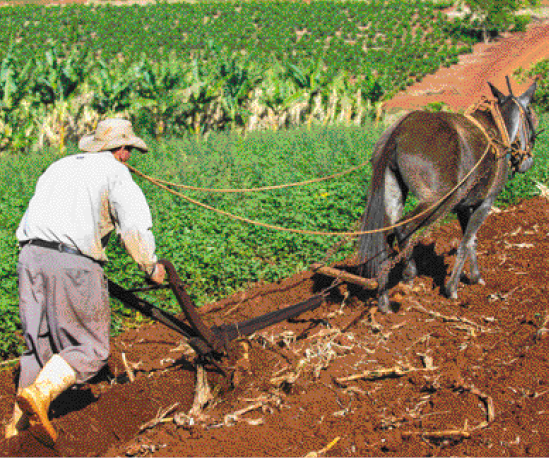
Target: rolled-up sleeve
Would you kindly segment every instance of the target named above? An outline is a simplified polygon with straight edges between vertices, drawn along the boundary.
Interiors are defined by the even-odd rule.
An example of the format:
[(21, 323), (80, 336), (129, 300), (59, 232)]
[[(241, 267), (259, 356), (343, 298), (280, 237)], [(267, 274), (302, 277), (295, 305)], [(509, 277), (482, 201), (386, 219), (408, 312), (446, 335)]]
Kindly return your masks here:
[(152, 231), (152, 219), (150, 210), (143, 192), (133, 180), (128, 170), (124, 167), (110, 183), (109, 196), (109, 201), (113, 218), (118, 226), (121, 238), (126, 250), (142, 271), (148, 275), (152, 275), (157, 259), (155, 253), (155, 240)]

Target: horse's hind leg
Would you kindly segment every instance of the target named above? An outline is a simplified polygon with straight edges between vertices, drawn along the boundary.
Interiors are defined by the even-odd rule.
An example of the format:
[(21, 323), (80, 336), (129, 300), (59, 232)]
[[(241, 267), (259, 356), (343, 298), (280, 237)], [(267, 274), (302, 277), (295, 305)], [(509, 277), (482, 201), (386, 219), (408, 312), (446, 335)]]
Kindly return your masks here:
[[(481, 225), (487, 218), (494, 199), (491, 198), (486, 200), (468, 216), (464, 213), (465, 210), (460, 211), (458, 214), (461, 225), (466, 224), (463, 238), (458, 248), (455, 264), (450, 278), (445, 287), (447, 296), (453, 299), (457, 299), (457, 287), (466, 261), (468, 257), (470, 258), (471, 272), (471, 281), (474, 283), (483, 283), (478, 266), (476, 250), (476, 235)], [(460, 217), (459, 213), (463, 213)]]
[[(412, 250), (406, 254), (403, 260), (404, 264), (403, 278), (404, 282), (409, 283), (417, 276), (417, 267), (415, 261), (412, 257)], [(395, 231), (400, 251), (407, 251), (409, 244), (409, 238), (406, 234), (401, 228), (397, 228)]]
[[(395, 224), (402, 218), (402, 214), (404, 211), (404, 203), (409, 192), (403, 182), (392, 172), (387, 174), (387, 189), (392, 189), (392, 202), (387, 202), (387, 192), (385, 199), (386, 199), (385, 206), (388, 209), (392, 209), (389, 217), (391, 224)], [(416, 277), (417, 273), (416, 263), (412, 258), (412, 253), (408, 253), (404, 260), (404, 266), (403, 278), (405, 282), (410, 282)], [(405, 250), (408, 245), (407, 239), (405, 236), (405, 228), (401, 226), (395, 228), (394, 236), (395, 236), (400, 250)]]
[[(482, 278), (478, 264), (476, 247), (477, 249), (477, 239), (476, 234), (472, 238), (470, 245), (471, 249), (469, 251), (468, 255), (470, 267), (470, 271), (469, 280), (471, 284), (485, 284)], [(469, 207), (457, 209), (457, 214), (463, 234), (466, 232), (472, 214), (474, 210)]]
[[(407, 191), (402, 185), (393, 171), (389, 170), (385, 174), (384, 202), (387, 225), (393, 225), (402, 217)], [(390, 303), (387, 289), (390, 271), (387, 266), (392, 261), (388, 258), (382, 266), (381, 273), (378, 278), (378, 309), (385, 314), (389, 311)], [(399, 232), (395, 231), (395, 232), (400, 246)]]

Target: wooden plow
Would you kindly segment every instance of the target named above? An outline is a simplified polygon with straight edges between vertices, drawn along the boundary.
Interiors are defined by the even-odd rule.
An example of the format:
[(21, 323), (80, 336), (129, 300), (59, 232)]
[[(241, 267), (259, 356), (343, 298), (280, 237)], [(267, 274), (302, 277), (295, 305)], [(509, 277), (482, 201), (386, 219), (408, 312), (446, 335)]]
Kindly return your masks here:
[[(127, 290), (109, 279), (108, 284), (109, 294), (115, 298), (146, 316), (166, 326), (184, 336), (187, 342), (193, 349), (202, 363), (210, 364), (225, 374), (218, 364), (222, 357), (228, 354), (228, 343), (237, 338), (250, 335), (257, 331), (302, 314), (306, 311), (313, 310), (320, 306), (329, 291), (344, 282), (351, 283), (367, 289), (376, 289), (378, 284), (375, 280), (363, 278), (344, 271), (314, 263), (311, 267), (315, 273), (335, 278), (332, 285), (315, 295), (299, 303), (238, 323), (225, 324), (218, 326), (208, 327), (202, 320), (196, 308), (188, 294), (172, 263), (166, 260), (160, 260), (166, 269), (168, 282), (168, 286), (157, 286)], [(160, 288), (170, 288), (174, 294), (184, 313), (187, 323), (156, 306), (139, 297), (135, 293)]]

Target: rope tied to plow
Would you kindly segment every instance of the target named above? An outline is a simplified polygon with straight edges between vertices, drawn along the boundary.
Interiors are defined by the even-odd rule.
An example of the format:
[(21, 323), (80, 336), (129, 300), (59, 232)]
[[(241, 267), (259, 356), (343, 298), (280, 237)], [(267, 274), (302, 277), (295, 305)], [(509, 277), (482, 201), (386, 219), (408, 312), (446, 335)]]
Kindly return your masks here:
[[(517, 150), (511, 143), (500, 111), (497, 106), (496, 101), (484, 98), (479, 102), (466, 109), (465, 117), (478, 127), (487, 139), (488, 143), (481, 157), (460, 182), (431, 206), (419, 214), (392, 225), (369, 231), (324, 231), (289, 228), (262, 222), (234, 214), (214, 207), (187, 196), (170, 188), (170, 185), (192, 190), (215, 192), (246, 192), (271, 190), (323, 181), (350, 173), (367, 164), (367, 161), (348, 170), (325, 177), (309, 180), (303, 182), (239, 190), (229, 189), (211, 189), (180, 185), (155, 178), (145, 174), (129, 164), (125, 164), (131, 172), (174, 195), (180, 197), (188, 202), (221, 215), (243, 222), (272, 230), (307, 235), (358, 237), (363, 235), (390, 231), (426, 216), (436, 209), (465, 183), (485, 159), (491, 150), (496, 150), (496, 158), (501, 158), (510, 150), (516, 150), (524, 154), (531, 154), (527, 151)], [(490, 110), (500, 134), (504, 140), (501, 141), (490, 135), (484, 127), (472, 114), (478, 110)], [(497, 154), (501, 146), (505, 146), (505, 154), (501, 155)], [(525, 122), (524, 118), (525, 114), (519, 104), (523, 116), (521, 121)]]
[[(327, 176), (307, 180), (299, 182), (294, 182), (285, 184), (251, 188), (241, 188), (237, 189), (231, 188), (211, 188), (199, 187), (175, 183), (160, 179), (154, 178), (156, 182), (164, 185), (171, 186), (181, 189), (214, 193), (244, 193), (268, 191), (307, 185), (321, 182), (340, 177), (354, 172), (367, 165), (369, 161), (364, 161), (356, 166), (340, 172)], [(126, 164), (131, 171), (144, 178), (147, 179), (151, 178), (130, 165)]]

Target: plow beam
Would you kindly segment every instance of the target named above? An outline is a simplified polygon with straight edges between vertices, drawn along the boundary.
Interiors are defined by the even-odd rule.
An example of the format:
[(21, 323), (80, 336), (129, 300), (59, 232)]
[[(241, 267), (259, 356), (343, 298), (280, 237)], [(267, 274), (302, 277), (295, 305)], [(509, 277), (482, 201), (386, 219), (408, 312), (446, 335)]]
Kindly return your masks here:
[(352, 274), (348, 272), (324, 265), (320, 263), (316, 263), (311, 265), (311, 270), (315, 272), (326, 276), (340, 279), (348, 283), (351, 283), (362, 287), (367, 289), (374, 290), (378, 288), (378, 284), (376, 280), (372, 279), (365, 278), (357, 275)]

